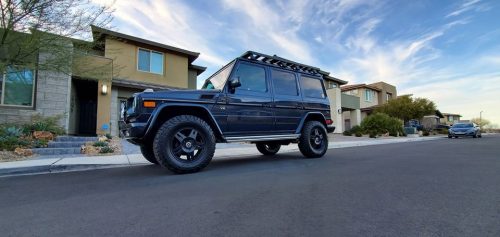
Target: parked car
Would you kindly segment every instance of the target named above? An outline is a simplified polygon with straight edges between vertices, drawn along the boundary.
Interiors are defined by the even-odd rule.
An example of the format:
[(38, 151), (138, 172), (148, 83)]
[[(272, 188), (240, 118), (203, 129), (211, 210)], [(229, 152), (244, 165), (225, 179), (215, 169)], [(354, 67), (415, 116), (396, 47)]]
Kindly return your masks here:
[(282, 58), (249, 51), (229, 63), (207, 79), (201, 90), (174, 90), (139, 93), (128, 99), (125, 117), (127, 140), (140, 146), (143, 155), (149, 161), (167, 168), (176, 173), (187, 173), (196, 172), (207, 166), (214, 155), (216, 143), (241, 142), (254, 143), (260, 153), (269, 156), (276, 154), (282, 145), (297, 143), (302, 154), (308, 158), (322, 157), (328, 149), (328, 133), (335, 130), (331, 117), (330, 106), (320, 69), (291, 61)]
[(452, 138), (453, 137), (457, 138), (460, 137), (465, 137), (470, 136), (475, 138), (479, 137), (480, 139), (482, 136), (479, 126), (473, 123), (454, 123), (448, 131), (448, 138)]
[(446, 130), (444, 129), (449, 130), (450, 128), (450, 126), (445, 124), (439, 124), (435, 126), (435, 130)]

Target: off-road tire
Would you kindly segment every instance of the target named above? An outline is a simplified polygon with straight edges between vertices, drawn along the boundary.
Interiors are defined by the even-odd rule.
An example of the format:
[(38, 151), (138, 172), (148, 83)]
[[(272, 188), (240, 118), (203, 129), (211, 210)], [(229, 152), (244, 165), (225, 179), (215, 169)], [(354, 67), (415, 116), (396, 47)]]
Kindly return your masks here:
[(145, 159), (150, 162), (157, 165), (158, 163), (158, 162), (154, 154), (153, 150), (152, 145), (151, 145), (143, 144), (145, 145), (140, 145), (140, 150)]
[(281, 145), (277, 143), (261, 142), (256, 143), (256, 145), (259, 152), (266, 156), (272, 156), (276, 154), (280, 149)]
[[(302, 130), (298, 145), (300, 152), (307, 158), (319, 158), (324, 156), (328, 149), (328, 137), (327, 132), (325, 126), (321, 123), (317, 121), (308, 121), (304, 126)], [(316, 131), (322, 136), (322, 141), (321, 145), (313, 144), (315, 142), (312, 135), (310, 134)]]
[[(190, 115), (181, 115), (172, 118), (165, 122), (161, 126), (158, 130), (153, 141), (153, 151), (160, 165), (175, 173), (179, 174), (192, 173), (200, 171), (208, 165), (213, 157), (215, 150), (216, 138), (210, 126), (205, 121), (198, 117)], [(202, 146), (200, 153), (196, 154), (195, 160), (182, 161), (175, 155), (173, 150), (175, 141), (172, 139), (178, 139), (175, 137), (183, 128), (189, 128), (196, 129), (198, 134), (203, 137), (204, 144)]]

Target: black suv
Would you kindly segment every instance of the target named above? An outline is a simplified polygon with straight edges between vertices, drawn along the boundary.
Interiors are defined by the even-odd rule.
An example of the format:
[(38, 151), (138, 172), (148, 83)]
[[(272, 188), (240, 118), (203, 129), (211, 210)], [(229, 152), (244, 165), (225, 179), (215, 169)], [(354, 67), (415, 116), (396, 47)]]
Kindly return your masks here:
[(170, 90), (153, 92), (149, 89), (128, 99), (125, 115), (126, 130), (124, 132), (130, 142), (140, 146), (143, 155), (149, 161), (167, 168), (176, 173), (187, 173), (199, 171), (208, 165), (214, 155), (216, 143), (239, 142), (255, 143), (258, 150), (267, 157), (277, 153), (282, 145), (297, 143), (304, 157), (313, 158), (322, 157), (328, 149), (328, 132), (333, 132), (335, 128), (331, 119), (329, 103), (323, 81), (323, 76), (329, 75), (320, 69), (277, 57), (249, 51), (229, 63), (206, 80), (201, 90)]

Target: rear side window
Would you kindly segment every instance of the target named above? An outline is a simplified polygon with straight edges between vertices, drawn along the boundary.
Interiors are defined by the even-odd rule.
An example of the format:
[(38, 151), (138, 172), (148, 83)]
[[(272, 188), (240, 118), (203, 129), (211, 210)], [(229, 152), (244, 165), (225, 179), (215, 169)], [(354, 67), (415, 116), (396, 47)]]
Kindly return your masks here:
[(322, 81), (319, 79), (303, 76), (301, 78), (302, 91), (303, 95), (307, 97), (318, 98), (325, 98), (324, 89), (323, 91)]
[(293, 73), (276, 70), (272, 70), (273, 86), (275, 94), (282, 95), (297, 96), (298, 94), (298, 88), (296, 79), (294, 74)]
[(265, 69), (262, 67), (246, 64), (240, 64), (237, 70), (236, 75), (239, 79), (241, 83), (240, 87), (236, 88), (236, 92), (240, 91), (261, 92), (267, 92), (267, 85), (266, 80)]

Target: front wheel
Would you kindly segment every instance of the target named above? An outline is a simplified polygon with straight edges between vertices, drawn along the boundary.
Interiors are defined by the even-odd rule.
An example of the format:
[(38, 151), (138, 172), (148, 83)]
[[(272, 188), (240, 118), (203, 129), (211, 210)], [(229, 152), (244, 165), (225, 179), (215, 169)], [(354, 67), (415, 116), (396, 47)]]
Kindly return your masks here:
[(276, 143), (262, 143), (258, 142), (260, 143), (256, 143), (256, 148), (257, 146), (258, 151), (264, 155), (269, 156), (275, 155), (280, 149), (281, 145)]
[(160, 165), (167, 168), (172, 171), (179, 174), (196, 172), (201, 170), (207, 166), (213, 157), (215, 150), (216, 139), (210, 126), (201, 118), (189, 115), (180, 115), (172, 118), (165, 122), (159, 129), (155, 137), (153, 144), (153, 150)]
[(299, 149), (304, 156), (308, 158), (318, 158), (323, 156), (327, 152), (328, 146), (328, 139), (327, 132), (323, 124), (317, 121), (308, 121), (304, 126), (302, 130), (301, 136), (298, 143)]

